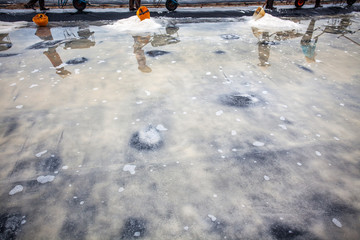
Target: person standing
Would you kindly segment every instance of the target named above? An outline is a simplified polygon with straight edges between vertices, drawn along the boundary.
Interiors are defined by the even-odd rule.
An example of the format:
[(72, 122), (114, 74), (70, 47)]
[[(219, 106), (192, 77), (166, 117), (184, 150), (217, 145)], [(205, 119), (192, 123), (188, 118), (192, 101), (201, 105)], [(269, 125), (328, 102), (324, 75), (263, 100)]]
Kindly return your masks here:
[[(130, 11), (134, 11), (138, 9), (139, 8), (141, 4), (141, 0), (129, 0), (129, 9)], [(137, 8), (134, 8), (134, 4), (135, 2), (135, 7)]]
[(42, 11), (49, 10), (49, 8), (45, 8), (45, 0), (31, 0), (26, 4), (23, 6), (26, 8), (30, 8), (34, 10), (35, 10), (35, 6), (34, 6), (37, 1), (39, 1), (40, 10)]
[(273, 8), (274, 0), (267, 0), (266, 3), (265, 9), (266, 7), (266, 9), (275, 10), (274, 6)]
[(320, 0), (316, 0), (314, 8), (315, 6), (315, 8), (322, 7), (322, 5), (320, 5)]

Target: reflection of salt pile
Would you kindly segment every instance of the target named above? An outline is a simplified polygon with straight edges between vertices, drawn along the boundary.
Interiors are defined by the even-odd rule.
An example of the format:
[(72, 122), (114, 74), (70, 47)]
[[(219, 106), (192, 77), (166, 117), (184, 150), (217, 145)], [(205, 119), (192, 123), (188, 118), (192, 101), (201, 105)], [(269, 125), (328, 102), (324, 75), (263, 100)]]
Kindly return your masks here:
[(285, 30), (291, 30), (296, 29), (294, 30), (299, 30), (301, 29), (301, 25), (289, 20), (284, 20), (273, 16), (267, 13), (266, 12), (265, 16), (257, 20), (251, 19), (249, 23), (251, 27), (255, 27), (262, 30), (267, 30), (271, 31), (274, 30), (278, 31)]
[(136, 16), (131, 17), (126, 19), (122, 19), (116, 22), (112, 25), (108, 25), (107, 27), (113, 30), (115, 30), (121, 32), (139, 33), (150, 32), (158, 29), (162, 26), (160, 24), (156, 23), (154, 19), (150, 18), (151, 19), (146, 19), (142, 21)]
[(27, 22), (22, 21), (16, 22), (4, 22), (0, 21), (0, 33), (8, 33), (16, 29), (16, 28), (20, 28), (26, 26), (27, 26)]

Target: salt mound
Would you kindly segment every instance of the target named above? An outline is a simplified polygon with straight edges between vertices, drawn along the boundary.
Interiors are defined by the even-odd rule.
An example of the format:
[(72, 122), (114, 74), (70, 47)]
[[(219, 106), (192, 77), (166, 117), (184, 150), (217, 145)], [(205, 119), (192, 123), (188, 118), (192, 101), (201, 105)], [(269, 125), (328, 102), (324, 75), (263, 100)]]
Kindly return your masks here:
[(161, 26), (161, 25), (155, 22), (155, 20), (151, 18), (150, 19), (146, 19), (142, 21), (136, 16), (132, 16), (132, 17), (126, 19), (122, 19), (117, 21), (113, 24), (107, 26), (109, 29), (114, 30), (121, 32), (140, 33), (146, 33), (154, 31), (162, 27)]
[(296, 29), (294, 30), (299, 30), (301, 29), (301, 25), (292, 21), (288, 20), (284, 20), (266, 13), (263, 17), (257, 20), (251, 19), (249, 22), (250, 26), (253, 27), (263, 30), (270, 30), (268, 31), (274, 30), (278, 31), (285, 30), (291, 30)]

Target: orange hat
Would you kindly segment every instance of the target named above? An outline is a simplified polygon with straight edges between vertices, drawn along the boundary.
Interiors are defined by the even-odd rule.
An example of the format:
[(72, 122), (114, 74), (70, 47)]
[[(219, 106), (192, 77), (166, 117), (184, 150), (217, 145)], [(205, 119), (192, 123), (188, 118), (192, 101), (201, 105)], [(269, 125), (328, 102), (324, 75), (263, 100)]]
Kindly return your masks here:
[(150, 13), (147, 7), (143, 6), (141, 6), (137, 11), (137, 13), (136, 13), (140, 20), (142, 21), (146, 19), (150, 19)]
[(32, 18), (33, 22), (34, 22), (39, 26), (46, 26), (48, 23), (48, 17), (44, 14), (41, 13), (36, 15)]

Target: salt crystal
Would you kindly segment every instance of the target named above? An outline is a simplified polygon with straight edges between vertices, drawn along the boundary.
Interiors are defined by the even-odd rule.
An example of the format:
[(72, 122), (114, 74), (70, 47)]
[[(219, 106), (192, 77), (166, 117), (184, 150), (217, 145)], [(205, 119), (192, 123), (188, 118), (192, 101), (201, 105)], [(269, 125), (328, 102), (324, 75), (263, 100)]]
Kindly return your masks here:
[(269, 181), (270, 179), (271, 178), (265, 175), (264, 178), (266, 181)]
[(118, 192), (123, 192), (125, 189), (122, 187), (121, 186), (118, 190)]
[(232, 130), (231, 132), (231, 136), (232, 134), (233, 136), (237, 134), (238, 133), (234, 130)]
[(44, 154), (47, 153), (47, 150), (43, 150), (45, 151), (40, 152), (35, 155), (36, 157), (40, 157)]
[(315, 152), (317, 156), (321, 156), (322, 155), (319, 151), (315, 151)]
[(280, 124), (278, 126), (285, 130), (288, 128), (284, 125)]
[(48, 182), (52, 182), (55, 178), (55, 176), (49, 175), (45, 176), (39, 176), (37, 179), (37, 181), (43, 184)]
[(217, 218), (214, 216), (209, 214), (208, 216), (213, 222), (216, 221)]
[(341, 228), (342, 226), (341, 222), (335, 218), (333, 218), (332, 221), (337, 227)]
[(9, 193), (9, 195), (13, 195), (19, 192), (23, 191), (23, 186), (21, 185), (16, 185)]
[(216, 115), (219, 116), (223, 114), (223, 112), (224, 111), (220, 110), (216, 112)]
[(264, 143), (259, 141), (255, 141), (254, 143), (253, 141), (253, 145), (259, 147), (266, 145)]
[(156, 126), (156, 129), (160, 131), (165, 131), (169, 130), (162, 125), (162, 124), (160, 124)]
[(138, 237), (142, 234), (139, 232), (135, 232), (133, 236), (136, 237)]
[(131, 175), (135, 174), (135, 171), (136, 165), (126, 165), (123, 167), (123, 171), (129, 171)]

